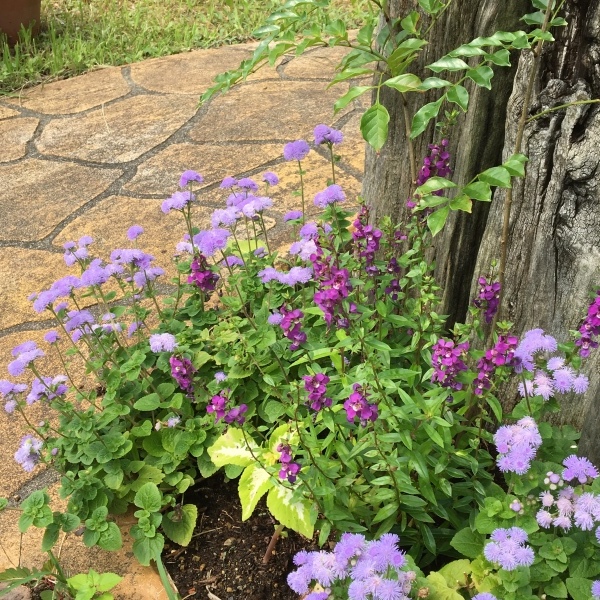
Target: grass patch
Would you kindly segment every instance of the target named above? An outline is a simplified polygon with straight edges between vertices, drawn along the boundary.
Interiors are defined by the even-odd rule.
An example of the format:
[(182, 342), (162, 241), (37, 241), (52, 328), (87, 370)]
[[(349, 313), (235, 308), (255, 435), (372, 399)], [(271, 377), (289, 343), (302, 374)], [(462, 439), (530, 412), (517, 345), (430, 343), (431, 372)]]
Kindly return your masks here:
[[(252, 33), (281, 2), (276, 0), (42, 0), (41, 34), (35, 39), (26, 31), (11, 51), (5, 42), (0, 42), (0, 94), (11, 93), (21, 88), (56, 79), (70, 77), (100, 66), (116, 66), (186, 51), (248, 41)], [(359, 27), (368, 15), (371, 5), (370, 0), (333, 0), (330, 16), (343, 19), (349, 28)]]

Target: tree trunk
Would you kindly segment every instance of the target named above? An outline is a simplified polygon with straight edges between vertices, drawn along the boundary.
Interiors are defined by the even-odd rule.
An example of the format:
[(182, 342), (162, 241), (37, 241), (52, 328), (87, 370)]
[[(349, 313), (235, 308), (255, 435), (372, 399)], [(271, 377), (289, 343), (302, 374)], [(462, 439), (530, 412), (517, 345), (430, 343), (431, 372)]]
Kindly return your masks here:
[[(514, 184), (504, 302), (501, 317), (515, 323), (513, 331), (518, 334), (538, 326), (565, 342), (569, 329), (577, 329), (586, 312), (590, 291), (600, 288), (600, 109), (595, 105), (580, 105), (556, 112), (527, 124), (521, 152), (529, 156), (526, 178)], [(456, 156), (453, 180), (460, 185), (513, 153), (516, 130), (532, 61), (531, 53), (522, 54), (516, 75), (514, 70), (496, 68), (491, 92), (471, 87), (470, 109), (451, 133), (451, 151)], [(564, 103), (600, 97), (600, 0), (574, 0), (565, 4), (563, 13), (570, 25), (553, 32), (558, 41), (545, 47), (533, 97), (531, 115)], [(491, 205), (476, 202), (472, 215), (462, 213), (452, 216), (444, 230), (435, 240), (436, 278), (445, 290), (440, 312), (450, 315), (449, 325), (464, 320), (470, 299), (476, 293), (478, 276), (489, 272), (492, 260), (499, 258), (504, 194), (498, 190)], [(384, 89), (380, 98), (391, 114), (390, 138), (379, 155), (367, 149), (363, 194), (376, 215), (389, 214), (401, 219), (406, 215), (405, 202), (411, 183), (401, 97), (395, 91)], [(518, 18), (532, 9), (528, 1), (458, 0), (434, 27), (431, 44), (424, 51), (414, 72), (429, 76), (421, 68), (452, 49), (480, 35), (491, 35), (494, 31), (519, 29)], [(582, 428), (581, 451), (600, 465), (600, 351), (595, 351), (582, 367), (590, 377), (590, 387), (585, 397), (567, 398), (557, 420)], [(432, 127), (414, 144), (417, 161), (426, 154), (427, 144), (435, 140)], [(416, 1), (394, 0), (390, 3), (393, 17), (414, 9)], [(409, 114), (435, 98), (433, 91), (425, 98), (407, 94)], [(502, 397), (506, 408), (513, 403), (515, 393), (507, 389)]]
[[(595, 105), (581, 105), (548, 114), (527, 124), (522, 150), (529, 158), (526, 177), (514, 183), (505, 289), (502, 318), (513, 322), (516, 334), (539, 326), (562, 342), (568, 339), (568, 329), (577, 329), (586, 313), (590, 291), (600, 288), (600, 175), (598, 149), (600, 142), (600, 109)], [(535, 89), (530, 115), (570, 102), (598, 97), (600, 92), (600, 72), (597, 65), (600, 54), (600, 0), (569, 3), (565, 16), (570, 26), (556, 32), (557, 42), (546, 47)], [(583, 400), (581, 396), (566, 398), (556, 422), (569, 423), (582, 430), (581, 451), (600, 463), (600, 444), (598, 438), (600, 423), (600, 354), (596, 351), (584, 362), (583, 369), (590, 377), (590, 387)], [(502, 205), (506, 193), (498, 189), (491, 206), (474, 273), (486, 272), (492, 259), (498, 257), (502, 223)], [(513, 152), (517, 126), (533, 55), (529, 52), (521, 57), (507, 113), (504, 159)], [(509, 406), (514, 397), (506, 394), (503, 402)], [(470, 294), (475, 293), (477, 284), (474, 277)]]

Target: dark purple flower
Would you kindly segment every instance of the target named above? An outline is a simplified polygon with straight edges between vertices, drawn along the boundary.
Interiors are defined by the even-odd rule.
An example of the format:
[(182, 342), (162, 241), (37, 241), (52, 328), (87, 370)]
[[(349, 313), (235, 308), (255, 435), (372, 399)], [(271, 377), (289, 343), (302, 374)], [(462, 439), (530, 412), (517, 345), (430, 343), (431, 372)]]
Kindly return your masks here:
[(303, 377), (304, 381), (304, 387), (308, 394), (309, 403), (311, 408), (316, 411), (320, 411), (325, 407), (331, 406), (332, 402), (331, 398), (326, 397), (327, 389), (327, 385), (331, 379), (328, 376), (322, 373), (318, 373), (312, 376), (308, 375)]
[(456, 379), (460, 373), (469, 370), (463, 360), (469, 348), (469, 342), (464, 342), (456, 345), (452, 340), (446, 340), (442, 338), (433, 345), (432, 362), (434, 372), (431, 378), (433, 382), (439, 382), (442, 386), (457, 390), (462, 389), (463, 384)]
[(307, 341), (307, 337), (301, 328), (301, 324), (304, 313), (298, 309), (288, 311), (285, 307), (281, 307), (280, 311), (282, 315), (282, 319), (280, 325), (286, 338), (293, 342), (290, 346), (290, 350), (293, 351), (297, 350), (301, 345)]
[(285, 145), (283, 152), (284, 159), (287, 161), (295, 160), (300, 161), (306, 157), (310, 150), (308, 143), (304, 140), (296, 140)]
[(497, 342), (493, 348), (487, 350), (484, 356), (477, 363), (478, 374), (473, 384), (473, 390), (476, 395), (482, 395), (486, 389), (491, 388), (491, 377), (497, 368), (505, 366), (510, 367), (515, 365), (514, 356), (518, 341), (517, 336), (500, 335)]
[(348, 421), (353, 422), (357, 416), (358, 417), (362, 426), (366, 425), (368, 421), (375, 421), (378, 416), (378, 409), (376, 404), (369, 404), (366, 396), (361, 385), (356, 382), (353, 386), (353, 391), (343, 405), (346, 412)]
[(588, 357), (592, 348), (597, 348), (599, 344), (596, 338), (600, 335), (600, 288), (596, 293), (595, 299), (591, 302), (588, 308), (588, 312), (579, 329), (581, 337), (574, 343), (581, 348), (579, 353), (581, 357)]
[(498, 310), (501, 286), (499, 282), (490, 282), (483, 276), (478, 279), (479, 286), (480, 286), (477, 298), (472, 302), (476, 307), (485, 310), (485, 319), (486, 323), (490, 323)]
[(293, 456), (292, 455), (290, 444), (279, 443), (276, 449), (280, 454), (279, 461), (282, 466), (279, 472), (280, 479), (287, 479), (292, 484), (296, 481), (298, 472), (300, 471), (300, 465), (297, 463), (292, 461)]
[(191, 264), (191, 273), (188, 277), (187, 282), (190, 284), (195, 284), (201, 291), (206, 292), (214, 291), (217, 283), (219, 279), (219, 275), (211, 270), (204, 256), (201, 254), (195, 257)]
[(196, 370), (191, 362), (188, 358), (172, 355), (169, 360), (171, 368), (171, 375), (177, 382), (181, 389), (189, 393), (193, 392), (193, 377)]

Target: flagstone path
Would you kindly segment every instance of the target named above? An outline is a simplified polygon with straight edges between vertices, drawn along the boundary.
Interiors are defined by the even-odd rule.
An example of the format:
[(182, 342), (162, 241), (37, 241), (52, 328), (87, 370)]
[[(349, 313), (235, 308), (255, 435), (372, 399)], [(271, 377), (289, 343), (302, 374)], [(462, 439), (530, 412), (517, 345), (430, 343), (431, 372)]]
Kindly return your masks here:
[[(116, 247), (127, 247), (126, 231), (134, 222), (146, 228), (139, 244), (167, 268), (176, 242), (180, 241), (184, 230), (175, 215), (162, 215), (159, 202), (175, 191), (181, 171), (191, 168), (205, 175), (194, 213), (199, 227), (208, 225), (211, 211), (224, 205), (225, 196), (218, 186), (224, 176), (258, 176), (266, 170), (276, 171), (282, 182), (273, 190), (272, 236), (281, 243), (287, 234), (280, 219), (286, 211), (296, 207), (296, 166), (282, 160), (283, 143), (300, 138), (310, 139), (314, 125), (324, 122), (344, 130), (339, 180), (351, 200), (359, 195), (364, 149), (357, 124), (365, 107), (358, 100), (333, 117), (333, 103), (353, 82), (326, 88), (342, 55), (339, 49), (314, 49), (301, 57), (281, 60), (276, 69), (263, 68), (238, 87), (198, 108), (198, 99), (218, 73), (233, 68), (252, 54), (254, 43), (211, 50), (197, 51), (120, 67), (105, 68), (75, 78), (27, 89), (14, 98), (0, 96), (0, 379), (9, 377), (3, 366), (9, 362), (11, 348), (30, 338), (44, 347), (43, 336), (53, 325), (46, 315), (34, 313), (27, 298), (69, 272), (64, 263), (62, 245), (85, 234), (95, 238), (91, 249), (104, 258)], [(110, 554), (88, 549), (71, 536), (62, 549), (62, 559), (68, 570), (111, 570), (128, 575), (114, 595), (127, 600), (163, 598), (159, 583), (151, 569), (134, 569), (131, 553)], [(19, 417), (7, 415), (0, 406), (0, 496), (17, 503), (35, 489), (49, 486), (54, 496), (58, 475), (49, 469), (26, 474), (12, 458), (25, 429)], [(18, 513), (7, 510), (0, 514), (0, 571), (20, 561), (27, 566), (40, 565), (43, 558), (39, 551), (40, 535), (28, 534), (21, 540), (16, 524)], [(330, 168), (325, 152), (318, 148), (304, 162), (308, 197), (324, 187)], [(49, 352), (42, 365), (44, 375), (61, 373), (57, 359)], [(41, 407), (32, 407), (31, 418), (38, 421), (45, 416)]]

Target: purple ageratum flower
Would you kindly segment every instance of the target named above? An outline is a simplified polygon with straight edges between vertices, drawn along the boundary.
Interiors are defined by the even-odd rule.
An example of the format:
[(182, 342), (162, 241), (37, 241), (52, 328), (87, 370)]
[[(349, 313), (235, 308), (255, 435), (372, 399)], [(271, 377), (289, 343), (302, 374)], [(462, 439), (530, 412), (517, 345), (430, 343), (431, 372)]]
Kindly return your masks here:
[(274, 186), (278, 184), (279, 183), (279, 179), (277, 175), (275, 173), (271, 172), (265, 172), (262, 176), (263, 181), (264, 181), (270, 186)]
[(213, 228), (217, 228), (221, 225), (228, 227), (234, 227), (241, 215), (240, 211), (235, 206), (231, 206), (225, 209), (216, 209), (213, 213), (211, 219), (211, 223)]
[(93, 316), (89, 311), (84, 309), (80, 311), (76, 310), (67, 312), (67, 319), (64, 325), (67, 332), (71, 332), (76, 329), (80, 329), (83, 333), (88, 333), (92, 329), (88, 326), (95, 324), (95, 320)]
[(316, 194), (314, 198), (314, 205), (320, 208), (326, 208), (330, 204), (337, 202), (341, 202), (345, 200), (346, 196), (340, 185), (335, 184), (329, 186), (324, 190)]
[(314, 132), (314, 139), (316, 145), (327, 144), (336, 145), (342, 143), (343, 139), (343, 133), (339, 130), (334, 129), (324, 124), (320, 124), (315, 127)]
[(589, 380), (587, 376), (583, 374), (579, 374), (573, 379), (572, 388), (575, 393), (582, 394), (586, 392), (589, 386)]
[(26, 368), (28, 368), (31, 363), (38, 358), (44, 357), (45, 353), (41, 349), (37, 348), (37, 344), (32, 341), (19, 345), (12, 352), (16, 359), (9, 363), (7, 369), (10, 375), (16, 377), (22, 374)]
[(139, 225), (133, 225), (128, 229), (127, 234), (128, 239), (132, 241), (136, 239), (144, 232), (144, 228)]
[(539, 352), (554, 352), (557, 348), (557, 344), (556, 339), (549, 335), (545, 335), (543, 329), (533, 329), (525, 333), (521, 341), (518, 345), (514, 353), (514, 369), (518, 374), (524, 369), (533, 372), (535, 365), (534, 355)]
[(261, 246), (262, 247), (257, 248), (253, 253), (257, 258), (262, 258), (266, 256), (268, 252), (267, 252), (266, 248)]
[(306, 283), (312, 279), (313, 275), (312, 268), (308, 267), (292, 267), (288, 272), (282, 272), (272, 267), (268, 267), (258, 272), (258, 276), (263, 283), (268, 283), (274, 280), (284, 285), (287, 285), (292, 287), (298, 284)]
[(534, 560), (534, 553), (532, 549), (524, 544), (528, 538), (527, 534), (523, 529), (516, 527), (512, 527), (508, 529), (498, 528), (491, 533), (491, 541), (484, 547), (484, 556), (491, 562), (498, 564), (507, 571), (511, 571), (521, 566), (530, 566)]
[(571, 391), (575, 377), (575, 371), (570, 367), (566, 366), (561, 368), (554, 371), (553, 376), (553, 380), (554, 386), (559, 392), (564, 393)]
[(211, 230), (201, 232), (194, 237), (194, 242), (202, 254), (206, 257), (212, 257), (217, 251), (226, 248), (231, 233), (225, 229), (216, 228)]
[(144, 323), (140, 321), (134, 321), (129, 325), (127, 335), (130, 338), (136, 331), (142, 327), (144, 327)]
[(176, 191), (172, 196), (162, 202), (161, 208), (162, 212), (166, 214), (173, 210), (182, 210), (189, 204), (195, 200), (195, 195), (190, 191)]
[(217, 382), (223, 382), (227, 380), (227, 376), (223, 371), (219, 371), (215, 373), (214, 378)]
[(300, 229), (299, 234), (303, 239), (315, 239), (319, 234), (317, 224), (314, 222), (309, 222), (304, 224), (302, 228)]
[(32, 383), (31, 390), (26, 398), (27, 405), (31, 405), (42, 399), (50, 401), (65, 395), (69, 389), (65, 384), (67, 377), (63, 375), (60, 375), (53, 378), (49, 377), (44, 377), (40, 380), (39, 378), (35, 378)]
[(454, 341), (441, 338), (433, 347), (432, 364), (434, 371), (431, 378), (433, 382), (439, 382), (442, 386), (457, 390), (462, 389), (463, 385), (455, 379), (460, 373), (469, 370), (463, 359), (469, 348), (469, 343), (466, 342), (455, 345)]
[(149, 283), (153, 281), (164, 274), (165, 272), (162, 268), (158, 267), (152, 267), (136, 272), (133, 276), (133, 280), (135, 284), (138, 288), (144, 288)]
[(563, 461), (564, 468), (562, 475), (562, 479), (566, 481), (577, 479), (580, 484), (584, 484), (598, 477), (599, 473), (595, 466), (585, 457), (579, 457), (575, 455), (571, 455)]
[(542, 442), (536, 422), (530, 417), (524, 417), (515, 424), (508, 426), (501, 426), (494, 435), (494, 440), (498, 453), (497, 463), (499, 468), (502, 472), (514, 472), (518, 474), (524, 474), (529, 470), (531, 461), (535, 457), (537, 450)]
[(297, 210), (293, 210), (286, 213), (283, 218), (284, 222), (289, 222), (289, 221), (301, 219), (303, 215), (302, 211)]
[(220, 183), (220, 188), (225, 189), (229, 189), (237, 185), (237, 180), (233, 177), (229, 176), (225, 178), (224, 178), (221, 184)]
[(497, 597), (492, 594), (488, 592), (483, 592), (473, 596), (472, 600), (498, 600)]
[(249, 178), (243, 178), (239, 180), (238, 179), (237, 185), (241, 188), (250, 190), (254, 192), (258, 191), (259, 187), (258, 185), (253, 179)]
[(278, 313), (273, 313), (272, 315), (271, 313), (267, 319), (267, 322), (272, 325), (280, 325), (283, 319), (283, 315)]
[(592, 600), (600, 600), (600, 580), (597, 580), (592, 583), (591, 592), (592, 596)]
[(280, 454), (279, 461), (282, 466), (279, 472), (279, 478), (283, 480), (287, 479), (292, 484), (296, 481), (298, 472), (300, 471), (300, 465), (292, 460), (291, 446), (288, 444), (279, 443), (276, 449)]
[(0, 380), (0, 395), (5, 400), (4, 409), (7, 414), (12, 414), (17, 407), (18, 399), (18, 395), (27, 390), (27, 386), (24, 384), (14, 384), (7, 380)]
[(295, 160), (300, 161), (306, 157), (310, 150), (308, 143), (304, 140), (296, 140), (285, 145), (283, 152), (284, 159), (287, 161)]
[(35, 466), (39, 463), (41, 456), (41, 452), (43, 445), (43, 441), (29, 434), (22, 438), (19, 449), (16, 452), (14, 456), (15, 461), (22, 466), (25, 471), (30, 472), (34, 470)]
[(348, 421), (353, 422), (357, 416), (358, 417), (362, 426), (366, 425), (368, 421), (375, 421), (378, 416), (378, 410), (377, 405), (368, 403), (366, 396), (363, 392), (363, 388), (360, 384), (356, 383), (353, 386), (353, 391), (343, 405), (346, 412)]
[(581, 357), (585, 358), (589, 356), (591, 349), (597, 348), (599, 344), (596, 338), (600, 335), (600, 289), (596, 291), (596, 296), (589, 305), (587, 314), (578, 330), (581, 336), (575, 343), (580, 349), (579, 353)]
[(311, 256), (317, 253), (317, 247), (315, 241), (311, 239), (304, 239), (293, 243), (290, 248), (289, 253), (293, 255), (298, 255), (300, 259), (305, 261), (310, 260)]
[(484, 315), (486, 323), (490, 323), (498, 310), (501, 286), (499, 282), (488, 282), (485, 277), (481, 277), (478, 279), (479, 287), (478, 297), (472, 302), (476, 307), (485, 310), (485, 314)]
[(244, 216), (248, 218), (254, 218), (258, 214), (262, 213), (265, 209), (271, 207), (273, 203), (272, 199), (268, 197), (255, 197), (242, 205), (241, 210)]
[(178, 416), (174, 416), (167, 419), (166, 426), (169, 428), (173, 428), (177, 426), (180, 422), (182, 418)]
[(150, 268), (151, 264), (154, 260), (154, 256), (148, 254), (137, 248), (125, 248), (123, 249), (116, 249), (111, 252), (110, 259), (117, 267), (123, 267), (125, 266), (137, 269), (145, 269)]
[(163, 351), (169, 352), (173, 352), (178, 345), (176, 339), (172, 334), (166, 333), (160, 334), (154, 334), (150, 336), (149, 341), (150, 347), (152, 351), (156, 353)]
[(180, 178), (179, 185), (182, 189), (186, 186), (192, 181), (194, 181), (201, 184), (204, 180), (203, 176), (193, 170), (187, 170), (182, 173)]
[(223, 265), (231, 267), (236, 266), (242, 266), (245, 264), (243, 260), (239, 257), (235, 255), (230, 255), (225, 258), (222, 262)]
[(193, 392), (193, 377), (196, 370), (191, 362), (188, 358), (172, 355), (169, 360), (171, 368), (171, 375), (177, 382), (181, 389), (182, 389), (190, 394)]

